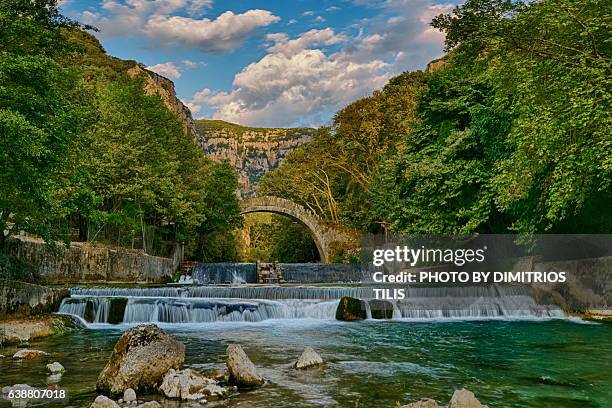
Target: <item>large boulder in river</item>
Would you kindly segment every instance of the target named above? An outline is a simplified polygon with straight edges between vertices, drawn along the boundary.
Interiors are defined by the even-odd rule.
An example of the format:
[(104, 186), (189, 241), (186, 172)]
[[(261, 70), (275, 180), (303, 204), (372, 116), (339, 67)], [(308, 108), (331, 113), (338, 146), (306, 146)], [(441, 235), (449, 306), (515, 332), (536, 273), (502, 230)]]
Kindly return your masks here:
[(435, 400), (424, 398), (419, 401), (407, 404), (400, 407), (401, 408), (439, 408), (439, 406)]
[(451, 408), (487, 408), (487, 406), (480, 403), (475, 397), (474, 393), (468, 390), (464, 389), (455, 390), (452, 397), (448, 407)]
[(350, 297), (342, 297), (337, 308), (336, 313), (336, 319), (346, 321), (362, 320), (366, 319), (366, 310), (365, 301)]
[(158, 387), (167, 371), (171, 369), (180, 369), (184, 363), (185, 353), (185, 346), (168, 335), (157, 326), (153, 324), (137, 326), (126, 331), (117, 342), (107, 364), (99, 375), (96, 386), (97, 390), (103, 393), (114, 395), (122, 394), (128, 388), (141, 391), (153, 390)]
[(229, 377), (230, 383), (237, 385), (238, 387), (249, 388), (259, 386), (263, 384), (264, 380), (255, 366), (248, 357), (240, 345), (232, 344), (227, 347), (227, 365), (229, 373)]
[(319, 366), (323, 364), (323, 359), (315, 350), (310, 347), (306, 347), (305, 349), (297, 361), (294, 366), (297, 369), (304, 369), (312, 367)]
[(393, 319), (393, 306), (391, 302), (385, 300), (375, 299), (371, 299), (369, 303), (371, 314), (372, 319)]

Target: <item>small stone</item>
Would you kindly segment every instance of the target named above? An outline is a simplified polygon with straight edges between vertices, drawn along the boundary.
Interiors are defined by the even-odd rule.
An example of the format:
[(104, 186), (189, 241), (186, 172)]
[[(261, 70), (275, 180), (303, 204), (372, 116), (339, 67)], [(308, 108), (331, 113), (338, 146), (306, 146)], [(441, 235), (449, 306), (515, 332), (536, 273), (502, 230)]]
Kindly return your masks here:
[(232, 344), (227, 347), (227, 365), (230, 376), (230, 382), (240, 387), (248, 388), (262, 385), (264, 380), (253, 363), (248, 357), (240, 345)]
[(455, 390), (452, 397), (448, 408), (489, 408), (485, 405), (482, 405), (475, 397), (474, 393), (466, 389), (461, 389), (459, 390)]
[(52, 373), (54, 374), (61, 373), (65, 371), (65, 368), (58, 362), (54, 362), (50, 364), (48, 364), (46, 365), (47, 369)]
[(0, 353), (0, 358), (5, 358), (5, 356), (1, 354)]
[(439, 406), (436, 401), (431, 399), (425, 398), (424, 398), (419, 401), (407, 404), (400, 407), (401, 408), (439, 408)]
[(120, 407), (116, 402), (105, 396), (101, 395), (99, 395), (99, 397), (98, 395), (92, 404), (91, 404), (90, 408), (120, 408)]
[(314, 367), (323, 364), (323, 359), (315, 350), (310, 347), (306, 347), (305, 349), (294, 366), (297, 369), (305, 369), (310, 367)]
[(49, 354), (45, 352), (40, 350), (30, 349), (23, 349), (18, 351), (13, 355), (14, 360), (15, 359), (31, 359), (46, 355), (48, 355)]
[(123, 396), (123, 401), (130, 403), (130, 402), (138, 400), (135, 392), (132, 388), (129, 388), (125, 390)]

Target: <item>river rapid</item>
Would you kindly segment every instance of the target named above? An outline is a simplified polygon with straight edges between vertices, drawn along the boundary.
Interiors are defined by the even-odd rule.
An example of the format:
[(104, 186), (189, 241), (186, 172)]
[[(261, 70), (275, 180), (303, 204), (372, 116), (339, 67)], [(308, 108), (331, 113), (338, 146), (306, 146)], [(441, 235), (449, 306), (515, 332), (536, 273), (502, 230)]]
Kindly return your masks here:
[[(612, 400), (612, 325), (608, 323), (586, 323), (576, 319), (562, 318), (554, 311), (525, 313), (526, 307), (505, 311), (489, 299), (474, 307), (473, 300), (468, 308), (471, 312), (412, 314), (411, 307), (399, 306), (392, 320), (368, 320), (357, 322), (341, 322), (333, 319), (333, 310), (341, 293), (315, 294), (328, 299), (291, 299), (290, 294), (266, 294), (277, 299), (247, 299), (239, 297), (205, 298), (201, 292), (195, 297), (184, 293), (131, 293), (124, 315), (125, 322), (118, 324), (104, 324), (103, 298), (128, 294), (104, 292), (86, 292), (75, 290), (70, 301), (65, 302), (64, 313), (69, 306), (78, 315), (76, 299), (98, 297), (95, 313), (99, 322), (88, 324), (88, 330), (31, 342), (31, 347), (49, 351), (51, 355), (42, 360), (19, 361), (8, 358), (0, 359), (0, 386), (24, 383), (37, 387), (45, 387), (54, 380), (47, 377), (45, 363), (58, 360), (67, 370), (57, 385), (67, 390), (70, 399), (61, 405), (40, 401), (27, 406), (88, 406), (95, 397), (95, 382), (121, 332), (141, 321), (154, 321), (167, 332), (186, 345), (186, 367), (204, 370), (224, 368), (225, 350), (229, 343), (240, 343), (268, 382), (260, 389), (244, 392), (211, 406), (268, 408), (281, 407), (356, 407), (392, 407), (425, 397), (433, 398), (442, 404), (447, 404), (454, 389), (464, 387), (473, 391), (482, 403), (492, 407), (609, 407)], [(319, 352), (327, 363), (323, 370), (296, 371), (290, 367), (307, 345)], [(17, 348), (5, 348), (2, 353), (8, 356)], [(503, 311), (495, 315), (488, 315), (492, 310)], [(226, 296), (237, 296), (231, 290)], [(176, 403), (167, 406), (189, 406)], [(520, 301), (511, 299), (510, 306)], [(156, 394), (144, 399), (157, 399)], [(309, 308), (309, 312), (297, 312)]]

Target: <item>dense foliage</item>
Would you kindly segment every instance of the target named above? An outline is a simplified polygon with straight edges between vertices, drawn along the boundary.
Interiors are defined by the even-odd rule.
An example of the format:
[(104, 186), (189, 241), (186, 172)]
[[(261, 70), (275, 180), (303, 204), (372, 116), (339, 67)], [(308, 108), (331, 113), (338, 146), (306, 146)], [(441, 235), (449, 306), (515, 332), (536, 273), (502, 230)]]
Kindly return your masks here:
[(191, 135), (186, 134), (179, 119), (168, 110), (160, 96), (144, 93), (142, 76), (129, 75), (128, 70), (137, 64), (107, 56), (95, 38), (83, 31), (79, 25), (58, 14), (56, 0), (1, 0), (0, 5), (0, 229), (0, 252), (5, 251), (8, 236), (20, 231), (41, 236), (48, 242), (73, 239), (94, 240), (143, 249), (161, 255), (170, 255), (176, 243), (240, 226), (239, 204), (234, 193), (237, 185), (236, 175), (227, 163), (214, 163), (206, 158)]
[(319, 252), (314, 241), (306, 227), (296, 221), (283, 216), (272, 214), (250, 214), (245, 220), (244, 231), (242, 260), (250, 262), (275, 262), (292, 263), (315, 262), (320, 260)]
[(431, 24), (446, 33), (447, 56), (424, 74), (403, 74), (391, 81), (384, 90), (350, 105), (336, 115), (332, 129), (324, 130), (312, 144), (296, 150), (277, 171), (264, 178), (262, 190), (293, 199), (332, 221), (346, 223), (360, 229), (374, 231), (377, 222), (401, 233), (611, 232), (612, 136), (610, 130), (612, 54), (609, 39), (610, 2), (598, 0), (544, 0), (526, 3), (501, 0), (469, 0), (449, 14), (436, 17)]
[(303, 146), (288, 154), (280, 168), (262, 177), (259, 193), (289, 198), (332, 222), (350, 225), (362, 229), (376, 229), (376, 221), (373, 217), (370, 202), (370, 190), (371, 178), (385, 154), (395, 151), (397, 145), (402, 145), (402, 137), (415, 123), (416, 96), (422, 87), (423, 73), (404, 73), (393, 79), (380, 91), (375, 92), (372, 96), (354, 102), (336, 114), (331, 128), (321, 128), (312, 142)]

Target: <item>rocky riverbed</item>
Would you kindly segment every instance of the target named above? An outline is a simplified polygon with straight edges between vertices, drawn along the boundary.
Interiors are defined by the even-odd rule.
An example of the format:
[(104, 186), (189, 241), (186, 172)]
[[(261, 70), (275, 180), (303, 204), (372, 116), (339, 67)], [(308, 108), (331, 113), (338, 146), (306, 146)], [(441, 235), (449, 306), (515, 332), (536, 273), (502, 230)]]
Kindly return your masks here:
[[(612, 345), (609, 324), (581, 324), (570, 321), (499, 321), (432, 323), (401, 322), (385, 320), (353, 322), (303, 320), (299, 321), (276, 320), (256, 323), (223, 323), (200, 325), (160, 325), (164, 335), (153, 329), (144, 330), (151, 341), (147, 347), (139, 340), (121, 341), (136, 326), (90, 325), (87, 330), (32, 340), (27, 349), (45, 352), (30, 359), (12, 358), (23, 347), (9, 346), (0, 350), (1, 387), (25, 383), (36, 389), (66, 390), (67, 396), (62, 407), (88, 407), (96, 400), (109, 403), (102, 395), (122, 407), (153, 406), (157, 403), (170, 407), (200, 406), (203, 398), (210, 407), (282, 408), (290, 405), (302, 407), (393, 407), (419, 403), (411, 407), (435, 407), (434, 402), (420, 399), (429, 398), (441, 407), (449, 406), (456, 391), (467, 388), (481, 404), (492, 408), (527, 407), (605, 407), (610, 398), (611, 380), (606, 374)], [(115, 394), (96, 391), (96, 384), (120, 344), (130, 344), (136, 355), (159, 342), (181, 342), (184, 346), (184, 364), (169, 369), (148, 389), (129, 383), (137, 399), (128, 389), (119, 388)], [(252, 378), (263, 378), (265, 384), (243, 387), (231, 381), (228, 366), (228, 348), (237, 344), (252, 364), (238, 364), (253, 368)], [(309, 369), (295, 369), (298, 361), (315, 363)], [(37, 401), (36, 406), (58, 406), (56, 401)], [(50, 371), (57, 361), (65, 370), (57, 372)], [(126, 366), (127, 374), (134, 359), (130, 357)]]

